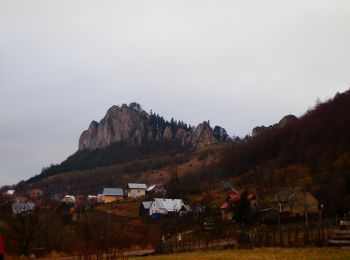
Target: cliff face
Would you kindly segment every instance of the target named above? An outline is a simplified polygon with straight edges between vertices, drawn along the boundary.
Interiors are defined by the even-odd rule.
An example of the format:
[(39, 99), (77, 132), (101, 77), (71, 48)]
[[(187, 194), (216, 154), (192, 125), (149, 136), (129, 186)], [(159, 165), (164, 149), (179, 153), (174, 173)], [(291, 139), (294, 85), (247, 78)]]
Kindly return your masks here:
[(139, 108), (132, 107), (125, 105), (111, 107), (107, 112), (105, 116), (100, 122), (92, 121), (88, 129), (81, 134), (79, 141), (79, 150), (88, 149), (104, 148), (114, 142), (125, 141), (131, 144), (141, 144), (149, 141), (172, 140), (178, 140), (183, 145), (192, 145), (195, 147), (200, 147), (212, 144), (219, 141), (224, 141), (215, 137), (213, 131), (208, 122), (204, 122), (198, 125), (194, 130), (183, 123), (171, 122), (167, 122), (161, 117), (149, 114)]

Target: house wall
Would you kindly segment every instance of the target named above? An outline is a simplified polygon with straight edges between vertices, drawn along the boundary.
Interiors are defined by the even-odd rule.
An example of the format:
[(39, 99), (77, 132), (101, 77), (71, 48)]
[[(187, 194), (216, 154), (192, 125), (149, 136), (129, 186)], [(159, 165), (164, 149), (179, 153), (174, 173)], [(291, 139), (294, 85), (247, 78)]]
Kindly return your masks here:
[(128, 197), (131, 198), (135, 198), (145, 196), (145, 189), (129, 189), (127, 192)]
[(121, 200), (123, 197), (121, 196), (116, 196), (104, 195), (103, 197), (104, 203), (108, 203)]
[(149, 215), (151, 215), (155, 213), (166, 214), (167, 214), (167, 211), (165, 209), (161, 209), (157, 207), (155, 203), (152, 203), (152, 204), (149, 211)]

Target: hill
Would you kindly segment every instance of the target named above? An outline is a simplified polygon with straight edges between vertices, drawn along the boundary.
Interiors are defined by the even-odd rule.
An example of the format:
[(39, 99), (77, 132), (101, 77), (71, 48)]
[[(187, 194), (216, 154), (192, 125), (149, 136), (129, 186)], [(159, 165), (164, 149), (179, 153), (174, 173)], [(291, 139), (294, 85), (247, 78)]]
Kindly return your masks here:
[(278, 127), (270, 127), (244, 142), (232, 145), (223, 152), (221, 162), (225, 177), (231, 177), (243, 185), (259, 187), (261, 191), (266, 193), (284, 186), (296, 185), (312, 190), (331, 213), (342, 213), (350, 209), (350, 90), (322, 103), (317, 104), (314, 109), (307, 111), (299, 120), (291, 120)]
[[(153, 140), (132, 144), (126, 140), (115, 142), (103, 148), (80, 150), (60, 165), (48, 168), (39, 175), (18, 186), (19, 188), (40, 187), (51, 193), (62, 193), (66, 192), (87, 194), (100, 192), (105, 185), (123, 186), (128, 182), (167, 183), (169, 190), (169, 196), (185, 197), (192, 202), (206, 201), (215, 205), (225, 196), (227, 188), (232, 186), (255, 190), (263, 201), (270, 201), (272, 196), (283, 187), (300, 186), (314, 193), (330, 214), (342, 214), (350, 209), (350, 91), (346, 91), (323, 103), (318, 104), (299, 118), (290, 115), (285, 117), (278, 123), (272, 126), (255, 128), (252, 136), (226, 143), (214, 142), (206, 146), (184, 145), (175, 135), (170, 139), (163, 138), (157, 141)], [(215, 131), (211, 130), (210, 135), (215, 136)]]

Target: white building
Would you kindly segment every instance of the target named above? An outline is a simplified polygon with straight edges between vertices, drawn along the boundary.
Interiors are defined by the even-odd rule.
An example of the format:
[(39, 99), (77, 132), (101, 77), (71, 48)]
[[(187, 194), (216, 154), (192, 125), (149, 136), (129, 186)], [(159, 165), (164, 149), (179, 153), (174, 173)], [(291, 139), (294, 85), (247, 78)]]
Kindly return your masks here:
[(75, 204), (75, 196), (71, 195), (66, 195), (61, 201), (64, 203), (71, 204)]
[(154, 214), (161, 214), (165, 215), (169, 213), (175, 213), (180, 212), (181, 208), (184, 206), (184, 202), (180, 199), (171, 199), (159, 198), (155, 198), (151, 205), (149, 212), (149, 214), (150, 216)]

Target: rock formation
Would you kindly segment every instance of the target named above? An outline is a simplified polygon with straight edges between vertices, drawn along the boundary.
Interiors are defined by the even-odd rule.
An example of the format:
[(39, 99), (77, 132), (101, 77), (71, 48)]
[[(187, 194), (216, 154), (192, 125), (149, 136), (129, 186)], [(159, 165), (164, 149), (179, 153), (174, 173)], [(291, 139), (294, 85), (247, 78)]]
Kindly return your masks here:
[(204, 123), (200, 123), (195, 129), (195, 131), (193, 137), (192, 142), (195, 147), (201, 147), (209, 145), (215, 142), (216, 141), (213, 135), (213, 131), (208, 122), (202, 122)]
[(252, 129), (252, 137), (255, 137), (263, 133), (267, 130), (272, 129), (270, 128), (275, 128), (277, 127), (282, 128), (289, 124), (298, 120), (298, 119), (296, 116), (292, 115), (286, 115), (276, 124), (268, 126), (269, 127), (263, 126), (259, 126)]
[(174, 121), (168, 122), (158, 115), (145, 113), (137, 103), (132, 103), (132, 105), (112, 106), (107, 112), (105, 116), (100, 122), (92, 121), (88, 129), (81, 134), (79, 141), (79, 150), (90, 149), (103, 148), (115, 142), (121, 141), (125, 141), (133, 145), (138, 145), (149, 141), (172, 140), (177, 140), (183, 145), (191, 145), (195, 147), (201, 147), (212, 144), (219, 141), (225, 141), (227, 134), (225, 129), (217, 126), (214, 133), (208, 122), (204, 122), (198, 125), (195, 130), (183, 123)]

